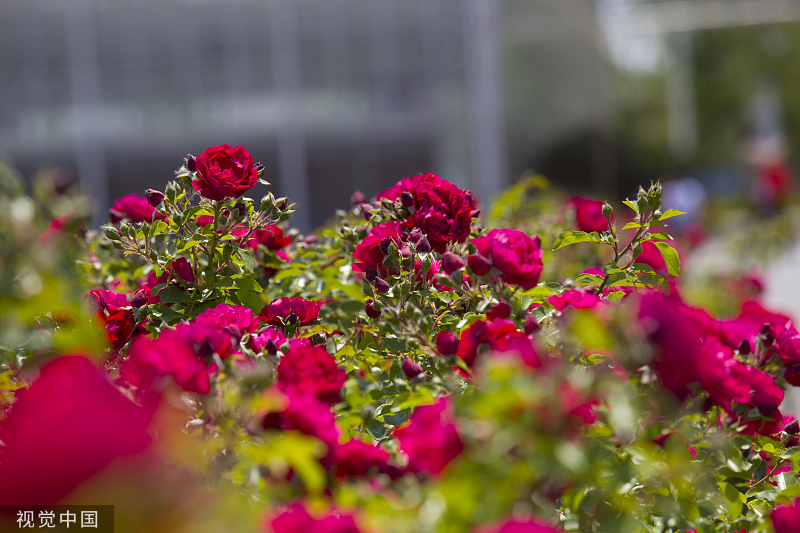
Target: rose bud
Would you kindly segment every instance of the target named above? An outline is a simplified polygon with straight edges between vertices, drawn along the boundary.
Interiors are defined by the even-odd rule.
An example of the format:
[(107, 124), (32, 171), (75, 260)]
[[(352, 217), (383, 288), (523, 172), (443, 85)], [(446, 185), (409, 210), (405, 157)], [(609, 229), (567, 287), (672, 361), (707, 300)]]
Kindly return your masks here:
[(403, 245), (400, 250), (401, 254), (401, 255), (404, 259), (408, 259), (412, 257), (413, 253), (408, 245)]
[(304, 238), (304, 243), (308, 245), (315, 245), (317, 244), (319, 240), (318, 236), (314, 235), (309, 235)]
[(416, 243), (420, 240), (423, 235), (419, 228), (415, 228), (413, 229), (412, 229), (408, 236), (408, 242), (412, 243)]
[(368, 299), (365, 303), (365, 310), (367, 315), (372, 318), (377, 318), (381, 316), (381, 310), (374, 308), (374, 299)]
[(368, 220), (372, 217), (371, 216), (370, 212), (371, 212), (373, 208), (370, 204), (364, 203), (363, 202), (360, 206), (361, 211), (365, 219)]
[(277, 430), (281, 428), (281, 418), (279, 413), (275, 412), (270, 412), (265, 415), (262, 421), (262, 428), (265, 430)]
[(231, 324), (223, 328), (224, 332), (230, 335), (237, 345), (241, 340), (243, 335), (240, 328), (235, 324)]
[(771, 348), (774, 342), (774, 336), (772, 332), (770, 331), (765, 332), (767, 333), (762, 333), (761, 338), (762, 336), (762, 342), (765, 348)]
[(448, 331), (440, 331), (436, 337), (436, 346), (438, 351), (443, 355), (452, 355), (457, 352), (459, 345), (459, 339), (456, 334)]
[(364, 194), (359, 190), (355, 190), (352, 194), (350, 198), (350, 202), (352, 207), (366, 203), (366, 198)]
[(490, 311), (486, 313), (487, 319), (497, 318), (504, 319), (508, 318), (511, 313), (511, 306), (505, 300), (501, 300), (492, 307)]
[(388, 282), (381, 278), (376, 278), (374, 282), (374, 286), (377, 291), (381, 293), (383, 293), (387, 292), (390, 288), (390, 286)]
[(278, 351), (278, 347), (276, 343), (272, 339), (268, 339), (266, 343), (265, 344), (265, 349), (268, 354), (273, 355), (277, 354)]
[(293, 312), (286, 317), (286, 323), (289, 325), (296, 325), (298, 322), (298, 315)]
[(154, 207), (156, 207), (165, 199), (165, 194), (161, 192), (154, 189), (147, 189), (145, 195), (149, 204)]
[(380, 250), (382, 254), (386, 255), (388, 252), (389, 248), (393, 242), (391, 238), (383, 238), (380, 245)]
[(529, 335), (536, 332), (540, 327), (538, 322), (532, 314), (528, 314), (524, 321), (524, 329), (525, 333)]
[(365, 272), (365, 278), (370, 282), (374, 282), (377, 277), (377, 272), (371, 268), (367, 268)]
[(743, 339), (739, 345), (738, 348), (739, 353), (743, 355), (747, 355), (752, 353), (751, 345), (747, 339)]
[(441, 264), (442, 269), (448, 274), (452, 274), (454, 272), (463, 268), (466, 264), (463, 258), (459, 256), (452, 252), (445, 252), (442, 259)]
[(414, 378), (423, 373), (421, 366), (416, 362), (406, 357), (403, 362), (402, 367), (404, 373), (409, 380)]
[(492, 266), (488, 259), (479, 254), (475, 254), (468, 257), (468, 263), (471, 270), (477, 275), (483, 275), (488, 274), (491, 270)]
[(761, 326), (759, 333), (763, 336), (771, 332), (771, 328), (770, 323), (766, 323)]
[(197, 170), (196, 160), (195, 156), (194, 156), (190, 154), (186, 156), (186, 166), (188, 170), (193, 172)]
[(413, 203), (413, 197), (410, 192), (405, 191), (403, 192), (402, 192), (400, 196), (401, 204), (405, 207), (410, 207)]
[(215, 349), (211, 341), (207, 338), (205, 338), (200, 345), (197, 350), (198, 354), (205, 357), (209, 356), (215, 353)]
[(140, 288), (134, 294), (131, 300), (131, 306), (135, 308), (140, 308), (148, 303), (149, 297), (147, 293), (144, 289)]
[(432, 249), (427, 237), (423, 235), (418, 241), (416, 245), (416, 251), (420, 253), (429, 253)]
[(796, 435), (800, 432), (800, 424), (797, 419), (785, 426), (784, 430), (787, 434)]
[(326, 338), (324, 334), (320, 332), (316, 334), (311, 337), (311, 344), (314, 345), (321, 345), (326, 343)]

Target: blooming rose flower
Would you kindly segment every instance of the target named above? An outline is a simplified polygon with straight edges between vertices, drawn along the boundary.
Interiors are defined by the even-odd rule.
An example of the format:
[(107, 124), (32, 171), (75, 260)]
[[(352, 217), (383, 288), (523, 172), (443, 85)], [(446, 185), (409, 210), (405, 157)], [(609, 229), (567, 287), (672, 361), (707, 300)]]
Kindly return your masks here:
[(608, 231), (609, 224), (602, 212), (603, 208), (604, 202), (593, 200), (585, 197), (575, 196), (569, 200), (568, 204), (573, 205), (575, 212), (576, 222), (580, 231), (589, 232), (599, 232)]
[(209, 393), (210, 387), (206, 361), (196, 352), (183, 334), (174, 330), (164, 329), (157, 340), (139, 338), (132, 344), (129, 356), (119, 369), (122, 379), (142, 390), (161, 388), (160, 378), (169, 377), (185, 391), (199, 393), (204, 395)]
[(146, 333), (145, 329), (139, 325), (134, 328), (134, 318), (130, 303), (125, 295), (106, 290), (93, 290), (86, 296), (97, 308), (98, 315), (103, 322), (108, 334), (108, 339), (115, 350), (120, 350), (128, 340), (136, 336)]
[(356, 440), (351, 440), (343, 444), (334, 446), (323, 462), (340, 478), (347, 477), (365, 477), (371, 472), (390, 472), (394, 474), (399, 473), (396, 468), (389, 468), (388, 462), (390, 458), (390, 454), (379, 447)]
[(68, 356), (55, 358), (42, 367), (39, 376), (23, 394), (18, 394), (16, 401), (0, 424), (0, 439), (3, 443), (0, 465), (0, 505), (52, 505), (62, 500), (82, 483), (99, 473), (116, 458), (136, 455), (147, 449), (152, 439), (147, 430), (153, 415), (153, 406), (139, 407), (123, 396), (97, 369), (88, 357), (81, 356)]
[(785, 505), (779, 504), (771, 513), (770, 518), (776, 533), (795, 533), (798, 531), (797, 527), (800, 522), (800, 499), (796, 499), (789, 505)]
[(464, 360), (471, 369), (475, 364), (479, 347), (484, 344), (497, 353), (512, 353), (516, 352), (524, 363), (533, 368), (539, 368), (542, 364), (540, 357), (530, 339), (524, 334), (518, 331), (512, 322), (501, 319), (495, 319), (488, 322), (478, 320), (469, 327), (462, 331), (460, 342), (456, 354)]
[(248, 190), (257, 184), (258, 176), (258, 171), (255, 167), (253, 157), (241, 146), (232, 147), (228, 145), (222, 145), (209, 148), (196, 158), (197, 174), (198, 178), (192, 182), (193, 187), (204, 197), (213, 200), (223, 200), (227, 198), (239, 198)]
[(535, 287), (538, 283), (543, 267), (542, 260), (543, 254), (538, 236), (531, 238), (522, 232), (508, 229), (496, 229), (491, 231), (486, 235), (472, 240), (480, 256), (490, 261), (492, 266), (502, 273), (502, 279), (507, 283), (519, 286), (525, 290)]
[(345, 371), (337, 367), (335, 359), (322, 347), (299, 347), (291, 350), (281, 358), (278, 367), (278, 388), (287, 395), (307, 394), (316, 396), (319, 400), (333, 404), (340, 400), (340, 392), (346, 379)]
[[(129, 194), (116, 200), (109, 210), (109, 215), (112, 223), (120, 222), (124, 217), (135, 223), (142, 222), (152, 222), (155, 209), (146, 199), (135, 194)], [(164, 220), (168, 217), (161, 213), (157, 213), (155, 219), (158, 220)]]
[(733, 415), (732, 400), (741, 403), (748, 403), (750, 399), (750, 393), (752, 381), (750, 369), (734, 357), (733, 350), (712, 336), (707, 336), (702, 346), (700, 359), (703, 363), (699, 378), (701, 384), (715, 403)]
[(436, 403), (417, 408), (411, 416), (408, 425), (401, 427), (394, 432), (399, 444), (399, 449), (409, 457), (408, 470), (413, 472), (426, 473), (434, 475), (438, 474), (455, 458), (463, 451), (463, 444), (456, 429), (454, 416), (448, 398), (440, 398)]
[(321, 402), (314, 395), (298, 394), (285, 395), (285, 408), (281, 411), (268, 413), (262, 420), (263, 429), (271, 429), (294, 430), (319, 439), (330, 448), (337, 444), (341, 433), (329, 404)]
[(563, 311), (566, 307), (571, 306), (577, 309), (592, 309), (598, 306), (602, 305), (602, 301), (598, 295), (584, 290), (576, 289), (569, 289), (560, 294), (550, 296), (547, 301), (559, 311)]
[(353, 270), (357, 276), (362, 277), (369, 269), (377, 273), (382, 277), (386, 277), (390, 273), (383, 264), (385, 253), (381, 248), (384, 243), (394, 242), (398, 249), (401, 245), (400, 240), (399, 226), (397, 222), (386, 222), (371, 229), (368, 235), (357, 247), (353, 255), (356, 262), (353, 265)]
[(499, 525), (488, 527), (482, 527), (473, 531), (473, 533), (561, 533), (561, 530), (539, 522), (531, 520), (526, 521), (511, 519)]
[(348, 514), (342, 514), (334, 509), (326, 515), (318, 518), (312, 517), (301, 503), (294, 503), (280, 514), (268, 520), (265, 525), (264, 532), (271, 533), (360, 533), (353, 516)]
[(232, 306), (225, 304), (218, 304), (216, 307), (205, 310), (197, 317), (196, 322), (203, 324), (214, 329), (225, 331), (227, 327), (230, 334), (236, 334), (240, 337), (246, 334), (251, 334), (258, 330), (260, 323), (258, 319), (249, 308), (242, 306)]
[(291, 244), (292, 238), (289, 236), (284, 236), (282, 229), (275, 225), (267, 225), (264, 229), (254, 232), (247, 244), (250, 248), (256, 250), (259, 244), (263, 245), (268, 249), (274, 251), (280, 250)]
[(319, 316), (319, 311), (324, 303), (312, 301), (297, 297), (299, 298), (281, 298), (274, 300), (263, 308), (258, 317), (265, 323), (276, 326), (280, 326), (292, 319), (289, 315), (294, 315), (294, 319), (298, 325), (304, 326), (308, 324)]
[(291, 350), (298, 347), (310, 347), (312, 342), (307, 338), (295, 338), (287, 339), (279, 329), (275, 327), (265, 327), (256, 334), (251, 336), (251, 341), (256, 351), (262, 351), (267, 347), (269, 342), (271, 341), (276, 351), (271, 353), (273, 356), (284, 343), (288, 342)]
[(191, 266), (185, 257), (179, 257), (171, 262), (167, 268), (174, 274), (174, 276), (178, 279), (190, 284), (194, 282), (195, 276)]
[(404, 224), (406, 228), (419, 228), (426, 237), (435, 252), (444, 253), (449, 242), (465, 242), (469, 235), (471, 220), (476, 213), (477, 201), (470, 191), (461, 190), (450, 182), (430, 173), (422, 175), (405, 178), (392, 187), (379, 194), (376, 199), (388, 198), (393, 201), (407, 193), (411, 196), (410, 203), (414, 208), (414, 213), (410, 214)]

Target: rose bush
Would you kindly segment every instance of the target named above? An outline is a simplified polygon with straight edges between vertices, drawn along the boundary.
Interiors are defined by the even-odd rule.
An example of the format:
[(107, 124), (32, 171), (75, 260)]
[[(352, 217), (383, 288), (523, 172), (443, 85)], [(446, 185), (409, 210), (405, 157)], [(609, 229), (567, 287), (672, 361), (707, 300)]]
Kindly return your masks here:
[[(662, 209), (658, 183), (623, 203), (633, 221), (617, 228), (611, 205), (593, 203), (587, 215), (574, 200), (575, 222), (561, 212), (566, 200), (529, 176), (491, 208), (486, 230), (478, 222), (475, 196), (432, 174), (406, 178), (373, 201), (354, 193), (351, 209), (313, 235), (301, 235), (288, 225), (294, 205), (269, 193), (258, 202), (245, 196), (261, 172), (244, 149), (224, 145), (187, 160), (164, 190), (146, 192), (152, 212), (140, 221), (131, 212), (98, 231), (51, 220), (83, 220), (79, 199), (61, 201), (71, 214), (38, 205), (10, 181), (0, 180), (0, 206), (29, 204), (31, 209), (0, 209), (0, 230), (6, 246), (0, 272), (0, 499), (5, 503), (112, 503), (120, 530), (402, 532), (667, 532), (792, 531), (797, 513), (800, 426), (782, 402), (786, 389), (800, 382), (800, 337), (789, 316), (773, 311), (744, 291), (737, 310), (721, 318), (685, 295), (679, 256), (668, 232), (669, 219), (679, 213)], [(15, 518), (0, 510), (0, 529), (16, 527)], [(17, 218), (30, 210), (42, 220)], [(38, 235), (47, 232), (47, 247), (40, 247)]]

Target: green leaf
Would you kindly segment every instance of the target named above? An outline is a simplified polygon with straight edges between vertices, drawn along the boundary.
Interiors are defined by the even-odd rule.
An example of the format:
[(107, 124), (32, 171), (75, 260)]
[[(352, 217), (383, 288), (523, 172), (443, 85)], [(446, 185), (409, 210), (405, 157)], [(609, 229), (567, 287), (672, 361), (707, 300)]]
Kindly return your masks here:
[(244, 289), (235, 291), (236, 296), (243, 305), (250, 309), (256, 314), (260, 313), (266, 303), (260, 298), (260, 293)]
[(630, 208), (637, 213), (639, 212), (638, 206), (633, 202), (629, 200), (624, 200), (622, 203)]
[(663, 242), (655, 242), (654, 244), (658, 247), (665, 262), (669, 274), (676, 276), (680, 275), (681, 264), (679, 255), (675, 249), (670, 244)]
[[(254, 291), (258, 292), (262, 292), (263, 288), (252, 278), (242, 278), (238, 279), (232, 280), (232, 285), (240, 289), (245, 289)], [(218, 287), (223, 285), (217, 284)], [(231, 286), (230, 284), (226, 286)]]
[(662, 221), (672, 217), (682, 215), (687, 213), (680, 211), (676, 209), (669, 209), (663, 213), (659, 219), (660, 220)]
[(642, 225), (638, 223), (632, 222), (628, 222), (622, 229), (621, 227), (622, 230), (633, 229), (637, 229), (642, 227)]
[(673, 237), (666, 233), (662, 232), (657, 232), (659, 233), (652, 233), (650, 234), (652, 238), (656, 239), (665, 240), (674, 240)]
[(719, 484), (720, 491), (726, 502), (728, 507), (730, 520), (735, 520), (741, 513), (743, 506), (743, 495), (732, 485), (721, 481)]
[(581, 231), (573, 231), (566, 231), (560, 234), (554, 243), (552, 249), (556, 250), (566, 246), (582, 242), (597, 242), (600, 238), (598, 234), (592, 234)]
[(236, 254), (242, 261), (244, 265), (248, 272), (253, 272), (255, 265), (255, 261), (251, 252), (248, 250), (241, 248), (236, 248)]
[(183, 303), (188, 303), (192, 301), (189, 295), (179, 288), (174, 286), (169, 286), (161, 290), (158, 295), (162, 303), (166, 304)]

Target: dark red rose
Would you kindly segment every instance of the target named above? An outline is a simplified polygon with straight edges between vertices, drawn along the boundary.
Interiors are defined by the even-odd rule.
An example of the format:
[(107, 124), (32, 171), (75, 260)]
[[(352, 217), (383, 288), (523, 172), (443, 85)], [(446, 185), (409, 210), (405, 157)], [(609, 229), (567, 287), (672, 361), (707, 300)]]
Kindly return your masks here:
[(789, 505), (785, 505), (779, 504), (772, 512), (770, 516), (775, 532), (776, 533), (797, 533), (797, 528), (800, 523), (800, 499), (796, 499)]
[(455, 355), (459, 346), (459, 339), (457, 334), (447, 331), (441, 331), (437, 334), (436, 341), (436, 346), (438, 351), (443, 355)]
[(400, 450), (408, 456), (408, 470), (413, 472), (426, 473), (435, 475), (441, 473), (448, 463), (460, 455), (464, 447), (455, 425), (455, 420), (449, 400), (441, 397), (436, 403), (417, 408), (409, 419), (409, 424), (396, 430), (395, 435), (398, 441)]
[(193, 283), (195, 279), (195, 275), (190, 264), (187, 259), (183, 257), (179, 257), (171, 262), (168, 268), (173, 274), (177, 278), (189, 284)]
[(507, 319), (511, 314), (512, 310), (509, 304), (504, 300), (499, 300), (490, 310), (486, 312), (486, 316), (487, 320), (491, 320), (494, 318)]
[(346, 379), (345, 371), (337, 367), (335, 359), (322, 347), (309, 347), (292, 349), (282, 357), (278, 366), (278, 388), (287, 395), (294, 395), (307, 394), (316, 396), (320, 401), (334, 403), (340, 400), (340, 391)]
[(349, 477), (365, 477), (371, 472), (382, 472), (387, 470), (390, 454), (379, 447), (356, 440), (350, 440), (344, 444), (333, 446), (324, 462), (328, 464), (330, 469), (334, 470), (335, 476), (340, 478)]
[(159, 276), (156, 276), (155, 271), (150, 271), (147, 275), (145, 282), (139, 287), (147, 293), (148, 297), (147, 305), (152, 305), (160, 302), (160, 297), (157, 295), (153, 296), (152, 292), (153, 288), (157, 285), (168, 283), (170, 279), (169, 272), (165, 271)]
[(451, 274), (456, 271), (462, 269), (466, 264), (463, 258), (451, 252), (445, 252), (441, 261), (442, 268), (447, 274)]
[(386, 222), (375, 227), (371, 230), (366, 238), (357, 246), (356, 250), (353, 254), (355, 261), (353, 265), (353, 272), (360, 277), (364, 276), (369, 269), (380, 274), (381, 277), (385, 277), (390, 274), (387, 268), (383, 265), (383, 261), (386, 255), (386, 251), (382, 249), (382, 243), (387, 242), (394, 242), (397, 247), (400, 248), (400, 239), (399, 226), (397, 222)]
[(412, 379), (423, 373), (421, 366), (416, 362), (406, 357), (403, 361), (402, 368), (405, 375), (407, 379)]
[(266, 521), (264, 529), (265, 533), (360, 533), (352, 515), (340, 513), (334, 510), (325, 515), (318, 518), (312, 517), (301, 503), (294, 503), (280, 514)]
[(58, 357), (43, 366), (38, 377), (24, 394), (18, 394), (16, 401), (0, 424), (0, 439), (3, 443), (0, 467), (0, 505), (52, 505), (62, 500), (82, 483), (99, 473), (116, 458), (132, 456), (144, 452), (152, 441), (147, 429), (152, 419), (154, 409), (139, 407), (126, 398), (102, 375), (88, 358), (81, 356)]
[(365, 311), (367, 315), (371, 318), (378, 318), (383, 314), (380, 310), (375, 308), (375, 303), (373, 299), (368, 299), (365, 303)]
[(538, 237), (532, 239), (522, 232), (508, 229), (496, 229), (490, 231), (487, 235), (477, 238), (472, 241), (481, 256), (489, 260), (492, 266), (502, 273), (502, 279), (507, 283), (519, 286), (525, 290), (531, 289), (537, 285), (541, 274), (543, 265), (542, 261), (543, 253), (540, 247), (540, 241)]
[(602, 212), (604, 202), (598, 201), (583, 197), (577, 196), (570, 199), (568, 203), (574, 207), (575, 211), (576, 222), (580, 231), (589, 232), (601, 232), (609, 230), (609, 224)]
[(206, 362), (187, 341), (186, 337), (175, 330), (164, 329), (157, 340), (142, 338), (135, 339), (131, 347), (130, 354), (120, 368), (120, 374), (122, 379), (141, 390), (159, 390), (163, 387), (165, 378), (170, 378), (185, 391), (199, 393), (204, 395), (209, 393), (210, 389), (208, 368)]
[(487, 344), (491, 347), (503, 336), (517, 332), (516, 328), (513, 323), (505, 320), (497, 319), (490, 322), (486, 322), (481, 320), (476, 321), (462, 332), (457, 354), (471, 369), (474, 365), (478, 353), (478, 349), (481, 344)]
[(253, 157), (242, 146), (232, 147), (228, 145), (222, 145), (209, 148), (196, 158), (197, 174), (198, 178), (192, 182), (193, 187), (204, 197), (213, 200), (223, 200), (227, 198), (239, 198), (248, 190), (257, 184), (258, 176), (258, 171), (255, 167)]
[(280, 326), (293, 321), (297, 325), (304, 326), (308, 324), (319, 316), (319, 311), (324, 303), (312, 301), (297, 297), (299, 298), (280, 298), (273, 301), (264, 307), (260, 313), (259, 318), (266, 323), (275, 326)]
[(331, 449), (338, 441), (341, 433), (329, 404), (321, 402), (313, 395), (287, 395), (286, 400), (286, 407), (281, 411), (273, 412), (266, 415), (262, 422), (263, 429), (271, 429), (294, 430), (319, 439)]
[(128, 340), (139, 335), (146, 333), (144, 328), (136, 325), (130, 303), (125, 295), (106, 290), (92, 290), (86, 297), (95, 306), (108, 334), (108, 339), (115, 350), (119, 350), (126, 344)]
[[(419, 228), (426, 237), (433, 250), (439, 253), (445, 253), (448, 242), (465, 242), (469, 235), (472, 218), (476, 215), (477, 202), (471, 192), (462, 190), (451, 183), (433, 174), (428, 174), (405, 178), (392, 187), (379, 194), (377, 199), (387, 198), (393, 201), (402, 197), (407, 198), (410, 194), (414, 211), (403, 223), (406, 228)], [(409, 203), (406, 198), (405, 203)]]
[(468, 263), (470, 268), (476, 275), (480, 276), (488, 274), (491, 270), (492, 266), (490, 260), (478, 254), (468, 256)]
[[(155, 209), (146, 199), (135, 194), (129, 194), (116, 200), (109, 210), (109, 215), (112, 223), (116, 223), (126, 218), (135, 223), (142, 222), (152, 222)], [(167, 219), (166, 215), (157, 212), (155, 219), (160, 220)]]
[(275, 251), (280, 250), (284, 248), (291, 243), (292, 239), (290, 236), (284, 236), (282, 229), (275, 225), (267, 225), (264, 229), (254, 232), (247, 244), (252, 249), (257, 250), (259, 244), (264, 245), (267, 249)]
[(146, 198), (149, 204), (155, 208), (156, 207), (161, 204), (166, 197), (164, 193), (154, 189), (147, 189), (145, 195), (146, 193)]

